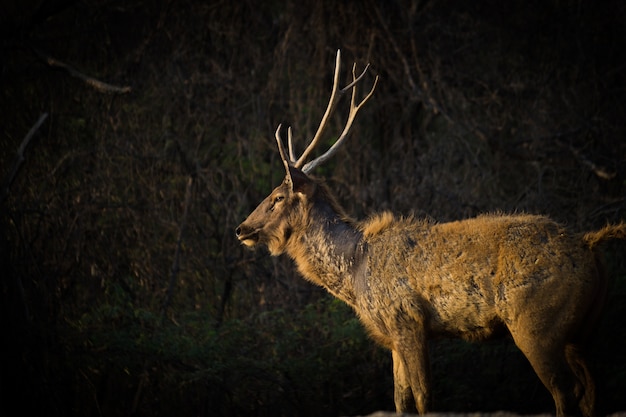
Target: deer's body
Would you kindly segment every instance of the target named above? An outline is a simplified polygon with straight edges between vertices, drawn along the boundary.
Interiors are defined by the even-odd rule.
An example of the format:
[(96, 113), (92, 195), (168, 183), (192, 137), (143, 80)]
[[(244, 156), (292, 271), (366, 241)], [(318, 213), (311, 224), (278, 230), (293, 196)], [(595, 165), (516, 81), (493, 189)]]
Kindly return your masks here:
[(461, 221), (440, 224), (412, 218), (396, 218), (387, 212), (360, 223), (350, 221), (325, 185), (299, 169), (303, 162), (287, 158), (277, 132), (277, 139), (286, 169), (286, 179), (249, 216), (237, 229), (237, 237), (247, 246), (265, 245), (273, 256), (285, 253), (292, 258), (303, 276), (352, 306), (374, 339), (392, 352), (394, 371), (394, 397), (397, 411), (428, 412), (430, 382), (427, 340), (434, 336), (454, 336), (473, 341), (508, 333), (530, 362), (540, 379), (553, 396), (558, 415), (593, 415), (594, 383), (579, 350), (600, 311), (606, 291), (606, 280), (594, 247), (603, 240), (626, 237), (626, 224), (608, 226), (597, 232), (574, 234), (544, 216), (494, 214)]
[(410, 312), (428, 335), (452, 335), (471, 341), (485, 339), (508, 328), (515, 336), (524, 337), (516, 325), (526, 316), (536, 316), (544, 320), (534, 320), (532, 328), (526, 326), (523, 332), (536, 333), (545, 332), (545, 337), (552, 338), (554, 327), (561, 327), (558, 317), (568, 317), (569, 324), (564, 322), (563, 334), (572, 334), (588, 314), (595, 297), (604, 286), (598, 275), (593, 255), (579, 237), (573, 237), (546, 217), (521, 215), (514, 216), (492, 215), (452, 223), (436, 224), (422, 221), (385, 219), (385, 224), (370, 234), (365, 224), (364, 240), (367, 249), (365, 273), (355, 292), (355, 308), (376, 339), (389, 348), (394, 348), (393, 332), (387, 331), (403, 323), (382, 323), (372, 311), (386, 310), (385, 300), (398, 318)]
[[(594, 254), (578, 235), (572, 235), (547, 217), (527, 215), (486, 215), (467, 220), (440, 224), (412, 218), (396, 219), (388, 212), (358, 224), (343, 220), (341, 216), (327, 208), (312, 210), (294, 230), (285, 249), (305, 278), (328, 289), (331, 293), (353, 307), (373, 337), (386, 348), (394, 349), (393, 329), (410, 315), (423, 326), (429, 335), (457, 336), (470, 341), (485, 339), (506, 329), (506, 323), (513, 325), (520, 315), (531, 314), (546, 318), (546, 323), (536, 323), (535, 327), (545, 327), (549, 332), (555, 327), (555, 317), (568, 316), (578, 327), (589, 314), (585, 305), (591, 305), (606, 285), (596, 268)], [(403, 318), (396, 324), (392, 318)], [(570, 334), (580, 329), (567, 329)]]

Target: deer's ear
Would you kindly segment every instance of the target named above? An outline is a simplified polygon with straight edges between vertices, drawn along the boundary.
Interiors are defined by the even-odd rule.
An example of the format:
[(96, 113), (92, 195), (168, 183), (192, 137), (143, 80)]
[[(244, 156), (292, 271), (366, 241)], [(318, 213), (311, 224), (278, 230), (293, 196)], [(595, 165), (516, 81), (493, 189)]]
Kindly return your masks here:
[(287, 165), (287, 175), (284, 181), (288, 182), (293, 192), (302, 193), (307, 195), (311, 194), (315, 187), (314, 181), (309, 178), (304, 172), (297, 168)]

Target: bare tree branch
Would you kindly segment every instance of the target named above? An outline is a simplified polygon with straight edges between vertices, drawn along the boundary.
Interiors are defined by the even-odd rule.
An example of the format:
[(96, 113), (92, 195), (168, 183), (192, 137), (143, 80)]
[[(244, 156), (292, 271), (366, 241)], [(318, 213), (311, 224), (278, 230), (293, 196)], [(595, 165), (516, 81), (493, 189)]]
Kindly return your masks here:
[(35, 53), (47, 64), (52, 67), (60, 68), (65, 70), (72, 76), (81, 80), (98, 91), (103, 93), (122, 94), (130, 93), (133, 89), (129, 86), (118, 86), (107, 83), (90, 76), (84, 74), (80, 72), (73, 67), (63, 62), (35, 50)]

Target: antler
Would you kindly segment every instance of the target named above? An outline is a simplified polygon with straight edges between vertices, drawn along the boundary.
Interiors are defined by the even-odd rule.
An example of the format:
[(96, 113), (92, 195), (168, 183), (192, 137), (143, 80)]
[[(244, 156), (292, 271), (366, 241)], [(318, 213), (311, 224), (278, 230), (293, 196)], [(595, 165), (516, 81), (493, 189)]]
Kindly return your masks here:
[[(284, 147), (283, 142), (280, 136), (280, 132), (282, 125), (278, 126), (275, 135), (281, 157), (286, 164), (302, 169), (303, 172), (308, 173), (335, 154), (348, 135), (351, 127), (359, 110), (369, 99), (372, 95), (376, 87), (378, 80), (378, 76), (376, 76), (373, 86), (367, 95), (356, 105), (356, 84), (362, 79), (369, 68), (369, 63), (360, 75), (356, 77), (356, 64), (353, 65), (352, 73), (353, 77), (352, 82), (343, 88), (339, 89), (339, 79), (341, 64), (341, 57), (340, 50), (338, 50), (336, 60), (333, 86), (330, 99), (326, 110), (315, 135), (300, 157), (296, 159), (293, 144), (291, 127), (288, 128), (288, 154)], [(332, 146), (323, 154), (315, 159), (305, 164), (306, 160), (319, 141), (326, 128), (328, 120), (332, 114), (340, 98), (350, 89), (352, 90), (351, 104), (347, 121), (342, 133)]]

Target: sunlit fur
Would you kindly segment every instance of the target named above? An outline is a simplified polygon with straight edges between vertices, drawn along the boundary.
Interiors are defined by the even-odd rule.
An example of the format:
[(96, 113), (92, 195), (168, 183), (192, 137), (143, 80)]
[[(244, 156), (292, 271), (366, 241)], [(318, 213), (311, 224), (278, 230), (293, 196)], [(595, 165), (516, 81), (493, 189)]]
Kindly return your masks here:
[(377, 342), (391, 350), (394, 364), (394, 396), (397, 412), (428, 411), (430, 386), (427, 339), (438, 335), (458, 337), (472, 341), (508, 334), (528, 359), (555, 401), (557, 415), (594, 415), (594, 384), (581, 352), (581, 346), (592, 329), (604, 302), (607, 285), (597, 248), (605, 240), (626, 238), (626, 224), (610, 225), (598, 231), (575, 234), (545, 216), (493, 214), (457, 222), (441, 223), (409, 217), (396, 217), (388, 212), (377, 214), (362, 222), (355, 222), (348, 218), (324, 184), (291, 168), (289, 177), (265, 199), (237, 229), (238, 238), (247, 245), (265, 244), (273, 255), (285, 253), (292, 258), (303, 276), (352, 306), (368, 331)]
[[(265, 245), (268, 249), (271, 255), (276, 256), (283, 254), (289, 247), (289, 242), (295, 242), (299, 240), (303, 231), (307, 230), (311, 220), (310, 211), (313, 206), (309, 201), (310, 196), (314, 196), (320, 201), (325, 201), (330, 209), (335, 213), (342, 222), (352, 224), (352, 220), (348, 217), (329, 191), (326, 185), (323, 181), (309, 177), (310, 182), (302, 186), (302, 189), (292, 189), (284, 182), (272, 191), (248, 217), (241, 227), (245, 233), (238, 237), (246, 246), (253, 247), (258, 244)], [(285, 198), (279, 202), (274, 201), (280, 196)], [(296, 255), (297, 251), (293, 246), (291, 251)]]

